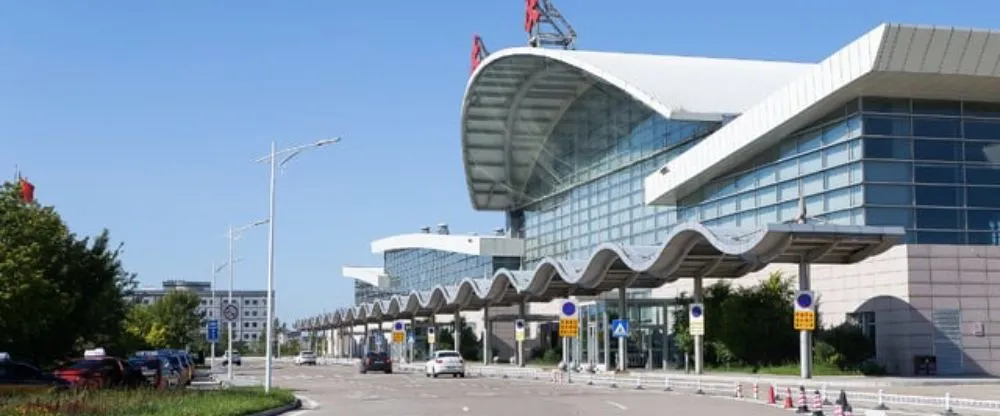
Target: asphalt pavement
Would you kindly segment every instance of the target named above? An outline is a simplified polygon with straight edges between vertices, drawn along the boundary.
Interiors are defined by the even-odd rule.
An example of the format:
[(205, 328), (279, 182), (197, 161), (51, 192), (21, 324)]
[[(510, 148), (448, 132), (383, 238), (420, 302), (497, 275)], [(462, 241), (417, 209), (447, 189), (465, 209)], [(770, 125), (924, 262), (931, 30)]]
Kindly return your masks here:
[[(356, 416), (438, 416), (461, 415), (500, 416), (549, 416), (628, 415), (697, 414), (758, 416), (790, 415), (789, 411), (744, 401), (728, 400), (723, 398), (664, 392), (652, 389), (605, 388), (576, 384), (555, 384), (544, 381), (511, 380), (473, 377), (461, 378), (428, 378), (421, 374), (359, 374), (355, 368), (343, 366), (308, 366), (300, 367), (285, 363), (275, 363), (273, 383), (279, 387), (293, 389), (303, 400), (305, 409), (291, 414), (297, 416), (351, 415)], [(257, 384), (263, 376), (263, 366), (253, 363), (238, 369), (236, 373), (239, 384)]]

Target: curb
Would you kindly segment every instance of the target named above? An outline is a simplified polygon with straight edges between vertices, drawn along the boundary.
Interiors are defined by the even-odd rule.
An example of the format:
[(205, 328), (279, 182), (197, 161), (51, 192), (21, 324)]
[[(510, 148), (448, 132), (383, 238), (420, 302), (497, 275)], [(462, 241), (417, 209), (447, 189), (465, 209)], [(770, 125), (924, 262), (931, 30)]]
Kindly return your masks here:
[(294, 402), (277, 408), (256, 413), (249, 415), (250, 416), (275, 416), (280, 415), (287, 412), (301, 408), (302, 404), (300, 399), (296, 398)]

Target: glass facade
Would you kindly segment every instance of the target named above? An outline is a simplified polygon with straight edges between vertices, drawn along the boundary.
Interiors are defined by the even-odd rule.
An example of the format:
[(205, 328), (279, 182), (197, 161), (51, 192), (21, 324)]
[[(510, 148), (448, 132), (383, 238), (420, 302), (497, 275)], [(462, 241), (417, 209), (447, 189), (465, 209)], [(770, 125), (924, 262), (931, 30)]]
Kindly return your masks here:
[(395, 294), (408, 294), (414, 291), (425, 291), (437, 285), (453, 285), (466, 278), (482, 278), (486, 276), (492, 276), (494, 272), (502, 268), (517, 270), (521, 267), (521, 259), (517, 257), (495, 256), (479, 256), (419, 248), (394, 250), (384, 253), (384, 269), (389, 281), (388, 287), (380, 288), (361, 281), (355, 281), (355, 304), (387, 299)]
[(1000, 245), (1000, 103), (989, 103), (873, 98), (864, 98), (863, 103), (865, 194), (865, 220), (868, 225), (895, 225), (907, 227), (907, 243), (930, 244), (969, 244)]
[(521, 208), (525, 217), (526, 265), (531, 267), (544, 257), (585, 258), (599, 242), (645, 245), (659, 244), (679, 222), (701, 222), (710, 226), (751, 228), (793, 220), (799, 215), (800, 198), (804, 200), (808, 216), (820, 222), (851, 225), (893, 225), (907, 228), (907, 243), (942, 244), (1000, 244), (1000, 104), (867, 97), (855, 99), (704, 186), (699, 192), (682, 198), (677, 207), (656, 207), (643, 204), (643, 179), (723, 124), (664, 120), (622, 93), (594, 87), (574, 104), (554, 130), (538, 165), (561, 166), (557, 169), (539, 169), (525, 191), (534, 201)]
[(359, 305), (363, 303), (368, 303), (373, 301), (386, 299), (390, 297), (395, 293), (390, 290), (383, 290), (376, 286), (359, 280), (354, 280), (354, 295), (355, 305)]
[(585, 258), (598, 243), (613, 241), (634, 244), (654, 244), (664, 238), (669, 226), (676, 223), (676, 210), (672, 208), (648, 206), (643, 203), (643, 179), (723, 124), (719, 122), (683, 122), (667, 120), (615, 88), (598, 85), (587, 91), (570, 106), (547, 140), (536, 167), (534, 177), (529, 180), (524, 192), (533, 201), (520, 209), (524, 214), (524, 234), (526, 241), (526, 267), (532, 267), (545, 256), (564, 258)]

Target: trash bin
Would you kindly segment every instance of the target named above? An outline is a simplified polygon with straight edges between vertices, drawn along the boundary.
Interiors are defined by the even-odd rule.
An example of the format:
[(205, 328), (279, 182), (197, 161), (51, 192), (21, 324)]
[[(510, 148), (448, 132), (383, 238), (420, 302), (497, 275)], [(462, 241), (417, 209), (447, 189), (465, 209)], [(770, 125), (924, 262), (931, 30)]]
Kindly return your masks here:
[(930, 355), (918, 355), (914, 357), (914, 376), (937, 376), (936, 356)]

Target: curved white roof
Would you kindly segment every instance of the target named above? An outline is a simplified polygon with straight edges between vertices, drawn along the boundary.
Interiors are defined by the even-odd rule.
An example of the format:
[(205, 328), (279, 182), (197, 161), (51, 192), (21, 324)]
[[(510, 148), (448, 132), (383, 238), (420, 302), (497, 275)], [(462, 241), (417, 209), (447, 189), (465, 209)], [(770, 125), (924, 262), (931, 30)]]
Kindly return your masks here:
[(429, 290), (395, 295), (387, 299), (343, 309), (297, 323), (296, 328), (319, 329), (446, 313), (461, 310), (478, 310), (488, 306), (507, 306), (517, 304), (526, 298), (539, 302), (572, 296), (595, 296), (627, 285), (636, 288), (653, 288), (681, 278), (698, 277), (738, 278), (761, 269), (770, 263), (798, 263), (805, 257), (811, 264), (851, 264), (879, 254), (902, 241), (905, 233), (902, 227), (882, 227), (797, 224), (771, 224), (752, 232), (739, 229), (724, 230), (714, 229), (695, 223), (676, 227), (660, 246), (626, 246), (612, 243), (600, 244), (588, 259), (578, 260), (546, 258), (533, 270), (522, 271), (498, 270), (492, 277), (485, 279), (464, 279), (456, 285), (434, 287)]
[(890, 24), (883, 24), (848, 45), (792, 81), (774, 91), (740, 116), (670, 162), (662, 169), (645, 179), (645, 199), (648, 204), (674, 205), (676, 201), (783, 138), (853, 98), (861, 95), (918, 98), (996, 101), (1000, 93), (1000, 32), (982, 30)]
[(342, 269), (342, 275), (345, 277), (361, 281), (379, 287), (383, 287), (388, 286), (388, 279), (383, 267), (366, 267), (344, 266)]
[(489, 55), (474, 71), (467, 85), (461, 114), (463, 157), (471, 200), (477, 210), (504, 210), (515, 204), (543, 143), (572, 102), (595, 83), (602, 82), (622, 90), (666, 118), (689, 120), (716, 120), (725, 115), (741, 113), (780, 86), (813, 68), (815, 64), (581, 51), (572, 51), (522, 47), (502, 50)]
[(524, 241), (520, 239), (510, 238), (502, 236), (481, 236), (446, 234), (422, 233), (414, 233), (391, 236), (371, 242), (371, 249), (373, 253), (383, 253), (388, 251), (404, 249), (419, 248), (472, 255), (497, 256), (509, 256), (520, 257), (524, 255)]

